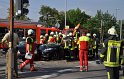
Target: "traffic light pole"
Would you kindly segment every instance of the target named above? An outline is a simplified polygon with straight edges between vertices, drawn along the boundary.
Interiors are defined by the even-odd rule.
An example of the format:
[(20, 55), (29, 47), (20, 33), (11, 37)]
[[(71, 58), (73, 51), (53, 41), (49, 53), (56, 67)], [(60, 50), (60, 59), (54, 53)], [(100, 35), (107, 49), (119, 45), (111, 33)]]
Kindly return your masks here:
[(7, 79), (13, 79), (13, 74), (14, 62), (13, 64), (14, 60), (13, 47), (13, 33), (14, 19), (14, 0), (10, 0), (10, 28), (9, 26), (10, 30), (10, 39), (9, 44), (8, 57), (8, 61), (7, 65), (8, 63), (7, 67), (8, 71), (7, 72)]

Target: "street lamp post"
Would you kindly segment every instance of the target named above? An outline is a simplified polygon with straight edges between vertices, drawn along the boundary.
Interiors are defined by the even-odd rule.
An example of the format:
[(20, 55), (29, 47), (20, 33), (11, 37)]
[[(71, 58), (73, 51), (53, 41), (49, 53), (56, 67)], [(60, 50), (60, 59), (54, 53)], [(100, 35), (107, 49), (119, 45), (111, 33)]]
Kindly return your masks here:
[(119, 10), (121, 9), (116, 9), (116, 19), (117, 21), (117, 16), (118, 10)]
[(120, 29), (120, 39), (122, 39), (122, 20), (119, 21)]
[(67, 0), (65, 0), (65, 28), (66, 26), (66, 17), (67, 5)]

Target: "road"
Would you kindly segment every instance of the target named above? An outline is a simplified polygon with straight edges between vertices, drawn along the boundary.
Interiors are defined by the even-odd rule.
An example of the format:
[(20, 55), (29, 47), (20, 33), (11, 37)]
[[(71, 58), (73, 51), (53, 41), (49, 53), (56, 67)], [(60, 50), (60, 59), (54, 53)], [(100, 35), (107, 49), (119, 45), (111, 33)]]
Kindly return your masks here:
[[(39, 71), (31, 72), (29, 70), (29, 65), (28, 65), (24, 68), (24, 72), (20, 72), (19, 70), (19, 75), (21, 77), (17, 79), (107, 79), (107, 74), (105, 69), (103, 65), (101, 64), (96, 64), (95, 61), (89, 61), (89, 71), (87, 72), (80, 72), (79, 69), (79, 63), (78, 61), (68, 62), (64, 61), (66, 60), (57, 60), (55, 61), (37, 61), (35, 62), (35, 66), (38, 70)], [(5, 79), (5, 57), (1, 58), (0, 59), (0, 79)], [(119, 74), (122, 74), (122, 70), (121, 73)], [(1, 61), (2, 60), (4, 61)]]

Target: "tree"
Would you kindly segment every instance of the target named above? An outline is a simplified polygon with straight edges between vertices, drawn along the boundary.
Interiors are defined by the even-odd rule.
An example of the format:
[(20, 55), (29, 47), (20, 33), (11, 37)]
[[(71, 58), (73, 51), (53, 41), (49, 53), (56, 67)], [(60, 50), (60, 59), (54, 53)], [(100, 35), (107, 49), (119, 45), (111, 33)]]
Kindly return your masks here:
[(39, 15), (40, 13), (41, 17), (39, 17), (39, 21), (48, 23), (49, 26), (55, 26), (56, 21), (59, 17), (59, 15), (58, 11), (54, 8), (50, 8), (49, 6), (45, 6), (43, 5), (40, 10)]
[(75, 9), (70, 9), (72, 10), (67, 11), (67, 20), (71, 21), (69, 22), (71, 23), (75, 25), (75, 26), (79, 23), (83, 24), (87, 21), (86, 20), (90, 18), (90, 16), (86, 14), (85, 14), (84, 10), (82, 13), (81, 11), (78, 7), (75, 11)]
[[(17, 20), (30, 20), (30, 18), (25, 15), (21, 16), (16, 16), (16, 7), (14, 5), (14, 17), (15, 15), (14, 19)], [(9, 17), (10, 9), (8, 7), (7, 11), (8, 9), (8, 14), (7, 19), (9, 19)]]
[(113, 26), (117, 27), (115, 28), (118, 29), (116, 22), (116, 18), (112, 15), (108, 13), (110, 12), (106, 11), (104, 14), (101, 10), (97, 10), (97, 15), (96, 13), (95, 17), (93, 17), (88, 20), (87, 21), (85, 24), (82, 25), (85, 26), (86, 30), (87, 29), (92, 33), (97, 33), (98, 35), (98, 33), (102, 36), (106, 37), (108, 35), (103, 33), (107, 33), (108, 29)]

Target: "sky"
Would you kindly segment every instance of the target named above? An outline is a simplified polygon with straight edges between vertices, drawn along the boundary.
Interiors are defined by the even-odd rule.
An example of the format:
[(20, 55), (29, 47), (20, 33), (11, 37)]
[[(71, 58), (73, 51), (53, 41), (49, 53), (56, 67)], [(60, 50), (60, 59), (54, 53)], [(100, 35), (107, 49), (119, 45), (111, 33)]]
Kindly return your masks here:
[[(48, 6), (52, 8), (56, 8), (59, 11), (63, 11), (72, 9), (76, 9), (79, 8), (81, 10), (86, 12), (86, 14), (93, 16), (95, 16), (97, 12), (97, 10), (100, 10), (100, 8), (102, 12), (107, 12), (107, 9), (110, 14), (115, 16), (115, 18), (116, 16), (118, 20), (124, 19), (124, 0), (29, 0), (29, 2), (30, 6), (28, 7), (29, 11), (29, 14), (27, 16), (31, 19), (33, 20), (31, 21), (38, 21), (39, 17), (40, 17), (39, 12), (42, 5), (44, 5)], [(7, 14), (8, 10), (7, 10), (9, 7), (9, 3), (10, 5), (9, 1), (11, 0), (0, 0), (0, 18), (5, 19), (7, 17), (8, 13)], [(66, 8), (65, 6), (66, 4)]]

